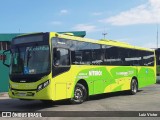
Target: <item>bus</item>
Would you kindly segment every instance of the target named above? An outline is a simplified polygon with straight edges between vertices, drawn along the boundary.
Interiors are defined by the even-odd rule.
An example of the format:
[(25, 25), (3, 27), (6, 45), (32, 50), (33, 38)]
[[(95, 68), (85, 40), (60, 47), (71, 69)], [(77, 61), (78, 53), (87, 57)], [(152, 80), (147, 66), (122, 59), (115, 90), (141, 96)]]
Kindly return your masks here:
[(61, 34), (54, 32), (48, 32), (46, 33), (40, 33), (26, 34), (15, 37), (12, 41), (10, 50), (4, 52), (4, 56), (8, 52), (10, 52), (12, 56), (11, 57), (10, 64), (3, 61), (4, 65), (8, 66), (10, 68), (9, 77), (9, 96), (12, 98), (16, 98), (24, 100), (40, 100), (45, 102), (61, 100), (65, 99), (69, 99), (72, 103), (77, 104), (82, 103), (91, 95), (121, 91), (129, 91), (129, 93), (133, 95), (137, 93), (138, 89), (156, 83), (156, 66), (155, 51), (151, 49), (144, 48), (133, 46), (129, 44), (112, 40), (94, 40), (86, 38), (73, 36), (73, 35), (69, 33), (65, 33)]
[(156, 62), (157, 66), (156, 64), (157, 68), (157, 83), (160, 83), (160, 48), (156, 48), (158, 49), (155, 49), (156, 58)]

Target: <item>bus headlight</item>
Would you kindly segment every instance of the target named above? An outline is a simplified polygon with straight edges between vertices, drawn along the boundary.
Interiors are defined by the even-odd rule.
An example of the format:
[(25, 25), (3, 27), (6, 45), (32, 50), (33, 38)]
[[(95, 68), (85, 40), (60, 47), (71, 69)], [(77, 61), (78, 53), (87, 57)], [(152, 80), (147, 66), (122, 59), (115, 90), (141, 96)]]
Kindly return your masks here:
[(37, 91), (37, 92), (43, 89), (49, 85), (50, 81), (51, 80), (47, 80), (47, 81), (39, 85), (38, 84)]

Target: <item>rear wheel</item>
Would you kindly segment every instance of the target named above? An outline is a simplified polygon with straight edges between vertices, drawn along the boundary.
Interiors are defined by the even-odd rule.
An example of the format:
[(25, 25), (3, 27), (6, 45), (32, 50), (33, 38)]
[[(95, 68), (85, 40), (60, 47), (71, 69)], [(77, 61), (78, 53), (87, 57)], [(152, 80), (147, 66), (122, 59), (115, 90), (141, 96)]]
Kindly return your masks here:
[(132, 79), (131, 84), (130, 94), (133, 95), (135, 95), (137, 93), (138, 89), (138, 84), (136, 79)]
[(82, 103), (86, 100), (87, 96), (87, 91), (85, 87), (83, 87), (85, 86), (79, 83), (77, 83), (74, 90), (74, 97), (70, 99), (71, 103), (75, 104), (79, 104)]

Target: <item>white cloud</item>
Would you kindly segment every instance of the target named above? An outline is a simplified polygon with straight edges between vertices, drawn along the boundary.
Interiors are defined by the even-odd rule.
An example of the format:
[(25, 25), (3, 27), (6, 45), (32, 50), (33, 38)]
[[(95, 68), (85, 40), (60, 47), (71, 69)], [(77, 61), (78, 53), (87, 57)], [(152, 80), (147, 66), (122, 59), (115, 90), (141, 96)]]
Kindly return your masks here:
[(97, 27), (93, 25), (85, 24), (79, 24), (75, 25), (72, 29), (77, 31), (81, 31), (94, 32), (98, 31)]
[(127, 43), (127, 44), (131, 44), (129, 43), (133, 41), (129, 38), (117, 38), (114, 40), (116, 40)]
[(60, 14), (62, 15), (70, 13), (69, 12), (69, 11), (65, 9), (61, 9), (63, 10), (60, 10)]
[(119, 14), (105, 19), (99, 20), (99, 22), (106, 23), (111, 23), (113, 25), (121, 26), (126, 25), (141, 24), (145, 24), (160, 23), (160, 0), (148, 0), (148, 2), (144, 4), (138, 6), (127, 11), (124, 11)]
[(157, 48), (156, 43), (154, 42), (150, 42), (148, 43), (147, 43), (143, 45), (142, 46), (142, 47), (147, 48)]
[(51, 24), (54, 25), (58, 25), (56, 26), (61, 25), (62, 25), (62, 22), (60, 21), (52, 21)]
[(102, 12), (95, 12), (91, 14), (94, 16), (99, 16), (103, 14)]

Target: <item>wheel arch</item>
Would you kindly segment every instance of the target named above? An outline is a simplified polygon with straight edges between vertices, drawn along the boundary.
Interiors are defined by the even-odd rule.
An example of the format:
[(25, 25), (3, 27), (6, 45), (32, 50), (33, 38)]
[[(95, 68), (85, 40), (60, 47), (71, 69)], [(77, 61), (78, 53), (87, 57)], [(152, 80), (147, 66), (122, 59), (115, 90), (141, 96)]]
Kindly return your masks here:
[(89, 90), (88, 83), (85, 81), (87, 80), (81, 79), (79, 80), (78, 80), (76, 84), (79, 83), (81, 84), (86, 88), (87, 92), (87, 97), (89, 94)]

